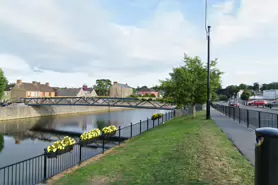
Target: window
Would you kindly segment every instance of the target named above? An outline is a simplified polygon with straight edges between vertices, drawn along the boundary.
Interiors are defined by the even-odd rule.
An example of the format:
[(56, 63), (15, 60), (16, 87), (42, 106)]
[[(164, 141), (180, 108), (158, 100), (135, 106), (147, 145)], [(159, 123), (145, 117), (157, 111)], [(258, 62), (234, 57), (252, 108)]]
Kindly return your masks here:
[(31, 92), (29, 90), (27, 93), (28, 98), (29, 97), (31, 96)]
[(4, 96), (7, 96), (8, 94), (8, 92), (6, 91), (4, 91)]

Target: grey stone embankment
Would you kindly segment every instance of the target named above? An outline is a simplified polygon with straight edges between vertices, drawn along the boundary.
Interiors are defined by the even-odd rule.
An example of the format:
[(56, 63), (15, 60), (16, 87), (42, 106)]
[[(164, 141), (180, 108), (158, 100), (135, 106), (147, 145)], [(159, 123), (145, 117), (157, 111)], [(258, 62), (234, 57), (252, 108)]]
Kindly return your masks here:
[(18, 106), (14, 107), (0, 107), (0, 121), (16, 119), (31, 118), (36, 117), (40, 117), (57, 115), (78, 114), (92, 113), (105, 112), (114, 111), (129, 110), (130, 108), (107, 107), (103, 107), (83, 106), (40, 106), (36, 107), (26, 106)]

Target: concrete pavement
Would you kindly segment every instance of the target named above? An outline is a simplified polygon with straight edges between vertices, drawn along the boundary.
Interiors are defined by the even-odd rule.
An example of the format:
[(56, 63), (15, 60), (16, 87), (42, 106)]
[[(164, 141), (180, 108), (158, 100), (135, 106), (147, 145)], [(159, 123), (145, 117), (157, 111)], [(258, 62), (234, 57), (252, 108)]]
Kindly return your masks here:
[(253, 130), (247, 128), (242, 124), (237, 123), (239, 122), (234, 121), (228, 117), (214, 109), (211, 109), (211, 117), (216, 123), (220, 128), (229, 138), (238, 149), (251, 163), (251, 164), (255, 165), (255, 134)]

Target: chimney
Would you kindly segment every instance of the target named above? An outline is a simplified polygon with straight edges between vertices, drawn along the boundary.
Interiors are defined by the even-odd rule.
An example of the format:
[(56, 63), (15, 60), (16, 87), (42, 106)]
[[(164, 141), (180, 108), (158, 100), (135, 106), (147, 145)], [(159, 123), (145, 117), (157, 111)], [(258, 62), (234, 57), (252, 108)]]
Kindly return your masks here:
[(83, 88), (83, 90), (86, 91), (88, 90), (87, 84), (86, 86), (84, 83)]
[(119, 83), (115, 81), (114, 84), (118, 84)]
[(50, 86), (50, 83), (48, 82), (45, 83), (46, 86)]
[(22, 84), (22, 80), (17, 80), (17, 84)]

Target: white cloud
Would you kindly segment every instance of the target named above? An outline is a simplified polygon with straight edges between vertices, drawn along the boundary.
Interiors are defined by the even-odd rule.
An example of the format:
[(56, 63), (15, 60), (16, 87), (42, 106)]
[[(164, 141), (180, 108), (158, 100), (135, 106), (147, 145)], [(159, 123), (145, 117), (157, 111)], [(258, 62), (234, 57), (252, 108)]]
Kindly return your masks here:
[[(36, 1), (11, 0), (7, 1), (0, 0), (0, 26), (5, 43), (0, 42), (0, 65), (6, 73), (11, 82), (20, 76), (27, 81), (37, 80), (42, 82), (47, 81), (54, 85), (71, 86), (77, 86), (87, 83), (92, 86), (97, 78), (108, 78), (134, 86), (141, 85), (155, 85), (159, 79), (165, 79), (173, 66), (180, 66), (184, 52), (192, 56), (197, 55), (204, 59), (206, 58), (206, 43), (202, 20), (188, 20), (179, 8), (180, 2), (173, 0), (169, 1), (165, 0), (160, 4), (155, 1), (150, 2), (153, 12), (152, 16), (136, 25), (129, 26), (117, 24), (114, 20), (114, 15), (109, 12), (102, 7), (101, 1), (81, 1), (83, 2), (46, 0)], [(212, 26), (212, 59), (215, 55), (219, 60), (219, 65), (226, 73), (223, 80), (224, 84), (234, 84), (243, 82), (252, 83), (258, 76), (247, 71), (257, 71), (261, 69), (268, 71), (273, 69), (261, 64), (277, 61), (275, 57), (269, 54), (268, 60), (262, 56), (247, 56), (252, 49), (243, 45), (247, 39), (257, 39), (260, 34), (262, 38), (271, 36), (264, 32), (269, 28), (277, 28), (277, 18), (278, 14), (275, 9), (278, 4), (275, 0), (240, 0), (240, 7), (237, 0), (228, 0), (213, 5), (210, 9), (209, 22)], [(259, 79), (267, 81), (271, 79), (270, 73)], [(258, 50), (263, 50), (266, 43), (259, 42)], [(202, 14), (203, 6), (198, 9), (196, 14)], [(146, 4), (140, 4), (141, 9), (147, 9)], [(44, 71), (42, 73), (34, 72), (34, 70)], [(175, 10), (167, 10), (172, 6)], [(140, 1), (132, 5), (137, 6)], [(258, 64), (254, 61), (263, 61)], [(273, 30), (271, 38), (275, 35)]]

